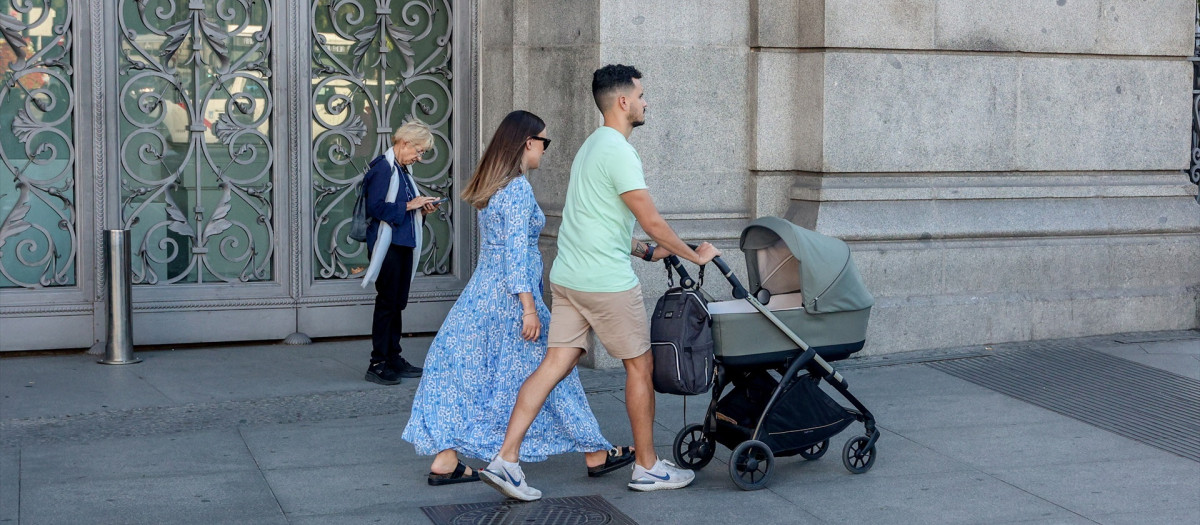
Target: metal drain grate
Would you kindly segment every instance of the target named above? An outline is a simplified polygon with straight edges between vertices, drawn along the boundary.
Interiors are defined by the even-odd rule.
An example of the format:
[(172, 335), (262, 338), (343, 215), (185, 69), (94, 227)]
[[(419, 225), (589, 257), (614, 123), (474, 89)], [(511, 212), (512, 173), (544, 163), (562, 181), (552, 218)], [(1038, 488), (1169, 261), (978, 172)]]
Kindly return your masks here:
[(1055, 347), (1029, 351), (999, 353), (983, 358), (933, 362), (927, 366), (1004, 394), (1200, 463), (1200, 381), (1195, 380), (1084, 348), (1055, 345)]
[(530, 525), (637, 525), (637, 523), (619, 511), (599, 495), (543, 499), (532, 503), (522, 503), (511, 501), (421, 507), (423, 511), (435, 525), (469, 525), (476, 524), (499, 525), (517, 524)]

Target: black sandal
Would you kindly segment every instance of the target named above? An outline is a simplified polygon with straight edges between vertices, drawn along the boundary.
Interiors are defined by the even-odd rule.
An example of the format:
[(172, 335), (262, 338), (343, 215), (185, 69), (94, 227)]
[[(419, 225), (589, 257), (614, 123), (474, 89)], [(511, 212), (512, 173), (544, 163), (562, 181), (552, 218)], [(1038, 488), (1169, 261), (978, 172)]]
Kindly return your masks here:
[(635, 450), (631, 447), (615, 447), (609, 450), (604, 464), (592, 467), (588, 467), (588, 477), (598, 477), (631, 464), (635, 459)]
[(467, 467), (460, 461), (452, 473), (442, 474), (430, 472), (427, 479), (429, 485), (437, 486), (478, 481), (480, 480), (478, 469), (472, 469), (471, 475), (464, 475)]

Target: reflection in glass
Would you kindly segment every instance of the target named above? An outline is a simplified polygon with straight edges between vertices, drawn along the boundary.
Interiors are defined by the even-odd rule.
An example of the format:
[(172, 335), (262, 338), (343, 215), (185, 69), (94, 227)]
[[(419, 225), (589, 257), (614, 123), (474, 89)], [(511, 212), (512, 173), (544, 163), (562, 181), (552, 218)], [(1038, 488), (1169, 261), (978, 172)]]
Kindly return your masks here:
[[(391, 133), (408, 118), (419, 118), (434, 129), (435, 145), (413, 169), (414, 177), (426, 195), (453, 197), (452, 146), (451, 40), (452, 12), (446, 0), (315, 0), (312, 5), (312, 52), (313, 242), (316, 279), (356, 278), (367, 265), (366, 246), (347, 237), (357, 184), (370, 161), (391, 146)], [(445, 205), (425, 219), (425, 243), (417, 270), (427, 275), (449, 273), (452, 244), (452, 206)]]
[(8, 0), (0, 3), (0, 70), (3, 74), (0, 90), (0, 170), (0, 288), (36, 288), (75, 285), (78, 253), (75, 168), (76, 154), (72, 140), (75, 122), (71, 34), (73, 27), (71, 3), (66, 0)]
[(270, 137), (273, 111), (270, 64), (272, 19), (270, 3), (262, 0), (121, 0), (119, 9), (120, 51), (119, 157), (123, 226), (132, 230), (134, 284), (151, 284), (271, 281), (275, 230), (272, 169), (273, 147)]

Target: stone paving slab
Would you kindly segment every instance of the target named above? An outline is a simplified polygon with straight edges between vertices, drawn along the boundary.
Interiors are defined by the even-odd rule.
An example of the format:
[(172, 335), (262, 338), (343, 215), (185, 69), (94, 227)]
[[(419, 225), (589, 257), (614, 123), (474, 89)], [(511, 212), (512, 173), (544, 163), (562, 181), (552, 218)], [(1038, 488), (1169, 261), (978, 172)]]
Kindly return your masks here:
[(1195, 339), (1172, 340), (1138, 343), (1110, 343), (1089, 345), (1093, 349), (1111, 355), (1149, 366), (1168, 371), (1191, 379), (1200, 380), (1200, 335)]
[(298, 468), (270, 469), (263, 472), (281, 508), (289, 515), (304, 515), (337, 514), (358, 511), (399, 511), (403, 506), (404, 494), (396, 480), (396, 473), (385, 457), (374, 463)]
[(936, 454), (957, 459), (973, 467), (988, 471), (999, 468), (1063, 465), (1111, 458), (1146, 459), (1180, 458), (1164, 451), (1074, 420), (1061, 419), (1056, 421), (971, 428), (953, 427), (906, 431), (903, 436), (927, 447)]
[(0, 364), (0, 420), (20, 418), (67, 415), (165, 405), (173, 402), (169, 397), (145, 381), (135, 367), (142, 364), (109, 366), (96, 363), (96, 357), (83, 354), (60, 356), (2, 358)]
[(97, 479), (22, 484), (20, 524), (115, 523), (159, 524), (164, 523), (198, 524), (227, 523), (262, 524), (287, 523), (269, 487), (259, 472), (252, 470), (203, 474), (193, 474), (181, 471), (168, 476), (154, 476), (112, 479)]
[[(144, 353), (145, 363), (120, 367), (93, 365), (94, 358), (75, 355), (7, 358), (0, 365), (0, 523), (339, 523), (427, 523), (420, 506), (499, 501), (502, 497), (482, 483), (430, 488), (424, 481), (431, 458), (418, 456), (400, 439), (417, 381), (384, 388), (360, 379), (370, 343), (350, 339), (298, 347), (270, 345)], [(796, 457), (778, 459), (768, 488), (750, 493), (738, 490), (728, 476), (729, 450), (722, 447), (688, 490), (641, 494), (626, 490), (628, 471), (587, 479), (581, 454), (567, 454), (525, 467), (531, 483), (553, 497), (600, 495), (639, 523), (1193, 523), (1200, 517), (1200, 465), (963, 381), (921, 364), (920, 360), (980, 354), (982, 346), (962, 349), (913, 353), (901, 360), (879, 357), (843, 362), (851, 388), (876, 415), (882, 432), (875, 467), (864, 475), (851, 475), (838, 458), (844, 440), (862, 431), (858, 423), (832, 439), (829, 454), (815, 462)], [(1074, 340), (1121, 358), (1158, 359), (1147, 363), (1177, 373), (1191, 364), (1190, 332), (1133, 334), (1139, 343), (1119, 343), (1112, 336)], [(580, 375), (605, 435), (617, 445), (631, 442), (624, 402), (622, 370), (582, 370)], [(658, 455), (669, 458), (671, 442), (684, 423), (701, 421), (709, 396), (683, 397), (658, 395), (655, 434)], [(418, 364), (429, 338), (406, 339), (406, 354)], [(116, 383), (141, 396), (98, 395)], [(1033, 342), (1011, 351), (1036, 351), (1043, 343)]]
[(1097, 461), (1078, 464), (1057, 465), (1053, 468), (1029, 467), (996, 470), (993, 474), (1004, 482), (1062, 506), (1090, 519), (1098, 519), (1104, 515), (1135, 512), (1153, 513), (1166, 509), (1190, 511), (1192, 516), (1200, 517), (1200, 500), (1197, 496), (1200, 485), (1200, 467), (1193, 461), (1172, 456), (1155, 459), (1127, 459), (1097, 458)]
[(1126, 512), (1095, 516), (1095, 522), (1107, 525), (1135, 525), (1158, 524), (1184, 524), (1195, 523), (1200, 515), (1200, 511), (1194, 508), (1182, 508), (1164, 508), (1133, 512)]
[(406, 444), (399, 439), (406, 421), (404, 415), (384, 415), (349, 419), (340, 419), (307, 423), (276, 425), (259, 425), (243, 428), (240, 433), (259, 468), (266, 470), (376, 464), (385, 459), (382, 455), (394, 456), (400, 454)]
[(19, 514), (20, 494), (20, 450), (14, 447), (0, 448), (0, 523), (11, 524), (17, 523)]
[[(327, 355), (316, 355), (302, 359), (286, 346), (254, 347), (234, 350), (245, 354), (235, 366), (222, 366), (222, 356), (229, 351), (221, 349), (203, 349), (178, 351), (168, 357), (162, 352), (147, 352), (144, 363), (126, 366), (136, 367), (146, 382), (176, 403), (195, 403), (299, 395), (316, 391), (361, 390), (363, 371), (349, 366)], [(265, 370), (270, 370), (269, 376), (264, 376)]]
[(100, 440), (90, 443), (69, 443), (52, 446), (28, 447), (21, 451), (22, 481), (35, 485), (63, 482), (86, 482), (94, 480), (114, 481), (134, 478), (163, 477), (184, 473), (195, 475), (239, 471), (258, 471), (255, 461), (236, 431), (205, 431), (200, 432)]
[(344, 513), (322, 515), (288, 516), (288, 524), (293, 525), (327, 525), (334, 523), (341, 525), (390, 525), (427, 524), (429, 521), (419, 509), (407, 508), (366, 512)]
[(1053, 518), (1069, 515), (1067, 511), (1034, 495), (1016, 488), (1000, 480), (979, 472), (964, 471), (914, 475), (902, 479), (871, 476), (869, 472), (862, 475), (848, 476), (839, 481), (772, 486), (771, 490), (792, 501), (808, 503), (804, 506), (821, 519), (830, 523), (866, 523), (871, 522), (937, 524), (985, 523)]
[[(776, 458), (776, 468), (772, 469), (770, 485), (805, 485), (849, 481), (856, 476), (869, 475), (873, 477), (905, 479), (910, 476), (971, 471), (972, 467), (968, 463), (935, 451), (926, 445), (883, 429), (876, 446), (877, 458), (875, 464), (867, 474), (855, 475), (846, 470), (841, 460), (840, 454), (845, 441), (860, 433), (847, 430), (830, 439), (829, 451), (819, 459), (810, 461), (798, 456)], [(720, 474), (731, 490), (735, 488), (726, 468), (732, 452), (721, 446), (716, 458), (723, 462), (715, 469), (711, 466), (704, 469), (706, 473)]]
[(1060, 415), (956, 378), (950, 381), (938, 376), (951, 377), (923, 365), (905, 365), (878, 369), (848, 371), (851, 390), (875, 416), (880, 426), (901, 433), (920, 429), (1001, 426), (1058, 421)]
[(776, 491), (768, 490), (745, 492), (726, 486), (711, 487), (703, 484), (685, 489), (689, 492), (685, 502), (673, 490), (647, 493), (633, 493), (626, 490), (623, 494), (605, 497), (615, 506), (632, 519), (643, 524), (669, 523), (688, 524), (736, 524), (803, 525), (825, 523), (808, 509), (811, 503), (801, 505)]
[(1189, 355), (1195, 357), (1200, 357), (1200, 338), (1192, 340), (1179, 340), (1137, 344), (1138, 347), (1147, 353), (1152, 354), (1172, 354)]
[(192, 404), (164, 407), (147, 407), (121, 411), (100, 412), (81, 415), (8, 420), (0, 420), (0, 444), (9, 445), (16, 443), (50, 443), (70, 441), (87, 442), (99, 439), (222, 429), (236, 429), (244, 425), (349, 419), (354, 417), (408, 413), (413, 390), (403, 386), (388, 388), (371, 385), (365, 390), (306, 394), (297, 396)]
[[(0, 420), (70, 415), (209, 402), (247, 400), (341, 391), (361, 391), (375, 386), (362, 380), (370, 352), (369, 340), (320, 342), (310, 345), (241, 345), (135, 352), (144, 361), (129, 365), (99, 365), (96, 356), (81, 354), (17, 357), (4, 357), (0, 372)], [(418, 364), (422, 362), (431, 337), (406, 338), (406, 356)], [(407, 381), (400, 386), (416, 390), (416, 381)]]

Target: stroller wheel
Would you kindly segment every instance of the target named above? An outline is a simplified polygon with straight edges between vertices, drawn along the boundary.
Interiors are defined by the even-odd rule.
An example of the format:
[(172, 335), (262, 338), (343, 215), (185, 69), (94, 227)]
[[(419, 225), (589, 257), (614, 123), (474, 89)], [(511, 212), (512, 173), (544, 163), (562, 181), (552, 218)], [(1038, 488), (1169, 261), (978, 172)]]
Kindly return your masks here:
[(807, 460), (816, 460), (823, 456), (828, 450), (829, 440), (826, 439), (820, 442), (800, 451), (799, 455)]
[(704, 434), (702, 424), (691, 424), (684, 427), (677, 435), (674, 441), (673, 452), (674, 461), (679, 466), (687, 469), (698, 470), (707, 465), (713, 457), (715, 452), (715, 442)]
[(738, 487), (744, 490), (756, 490), (764, 488), (769, 478), (774, 460), (774, 455), (770, 449), (765, 443), (755, 440), (750, 440), (739, 444), (733, 451), (729, 465), (730, 474), (733, 481)]
[(843, 447), (842, 458), (843, 463), (846, 469), (854, 474), (859, 474), (864, 473), (871, 469), (875, 460), (876, 456), (874, 444), (870, 448), (864, 449), (869, 440), (867, 436), (856, 436), (847, 441)]

